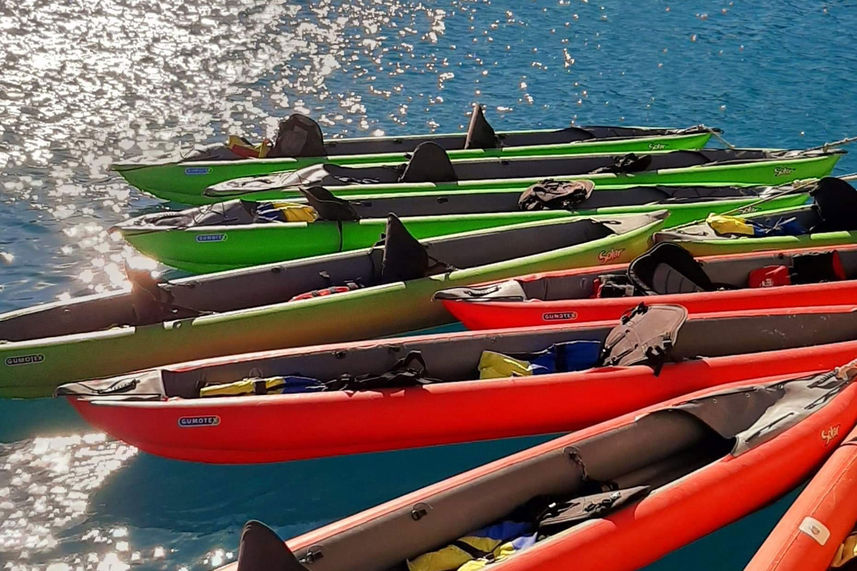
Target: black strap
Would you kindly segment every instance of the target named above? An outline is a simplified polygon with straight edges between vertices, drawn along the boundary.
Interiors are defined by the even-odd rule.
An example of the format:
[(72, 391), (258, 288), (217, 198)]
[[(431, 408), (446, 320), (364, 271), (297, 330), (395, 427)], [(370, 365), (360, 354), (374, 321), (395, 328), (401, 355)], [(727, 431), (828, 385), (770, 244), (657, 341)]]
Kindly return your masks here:
[(388, 388), (403, 388), (424, 385), (438, 381), (428, 376), (426, 365), (420, 351), (412, 351), (395, 363), (389, 371), (379, 374), (367, 374), (355, 376), (347, 373), (324, 383), (329, 390), (374, 390)]

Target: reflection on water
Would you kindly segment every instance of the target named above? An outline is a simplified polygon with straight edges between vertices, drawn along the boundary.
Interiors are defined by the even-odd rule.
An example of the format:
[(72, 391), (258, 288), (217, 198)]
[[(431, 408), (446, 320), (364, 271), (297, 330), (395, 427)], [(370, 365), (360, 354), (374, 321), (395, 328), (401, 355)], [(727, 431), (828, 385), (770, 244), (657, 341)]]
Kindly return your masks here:
[[(138, 451), (133, 447), (109, 440), (102, 434), (85, 434), (61, 437), (43, 437), (7, 444), (0, 445), (0, 557), (9, 561), (18, 561), (23, 565), (32, 560), (40, 561), (45, 553), (56, 552), (65, 531), (84, 523), (90, 511), (90, 497), (106, 479)], [(128, 552), (128, 542), (120, 539), (128, 534), (121, 529), (113, 529), (107, 538), (97, 530), (89, 530), (79, 540), (82, 545), (91, 545), (89, 554), (82, 553), (70, 560), (69, 564), (117, 562)], [(55, 564), (51, 570), (72, 569), (64, 564)], [(100, 546), (109, 547), (116, 551), (104, 551)]]
[[(730, 140), (741, 145), (809, 146), (855, 134), (855, 13), (844, 4), (820, 1), (636, 3), (619, 0), (536, 2), (445, 0), (429, 3), (402, 0), (177, 2), (169, 0), (17, 0), (0, 3), (0, 286), (0, 311), (125, 286), (124, 265), (155, 267), (106, 232), (129, 215), (169, 207), (130, 188), (106, 169), (111, 162), (139, 154), (176, 156), (196, 145), (223, 141), (227, 132), (257, 138), (273, 134), (278, 119), (295, 110), (315, 117), (329, 136), (455, 131), (463, 128), (471, 101), (487, 103), (489, 119), (499, 128), (558, 127), (574, 123), (687, 125), (703, 123), (724, 127)], [(0, 445), (0, 568), (22, 570), (209, 569), (233, 558), (239, 527), (248, 517), (261, 517), (288, 537), (530, 443), (493, 443), (265, 467), (214, 467), (163, 461), (143, 455), (129, 462), (135, 450), (95, 435), (29, 438), (18, 433), (12, 410), (28, 409), (29, 403), (6, 402), (0, 408), (0, 439), (15, 443)], [(40, 435), (57, 430), (53, 415), (62, 403), (40, 403)], [(760, 538), (776, 516), (769, 516), (752, 526)], [(856, 170), (853, 155), (842, 160), (840, 172)], [(715, 561), (698, 547), (694, 561)], [(746, 527), (726, 544), (753, 532)]]

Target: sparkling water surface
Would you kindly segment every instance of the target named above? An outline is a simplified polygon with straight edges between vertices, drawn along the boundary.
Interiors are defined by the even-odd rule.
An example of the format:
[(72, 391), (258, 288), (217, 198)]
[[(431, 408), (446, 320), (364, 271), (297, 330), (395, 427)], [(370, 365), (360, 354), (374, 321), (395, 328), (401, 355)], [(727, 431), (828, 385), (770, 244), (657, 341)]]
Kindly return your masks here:
[[(107, 234), (110, 226), (132, 215), (172, 207), (130, 188), (106, 169), (112, 161), (136, 155), (177, 155), (197, 144), (223, 141), (228, 132), (257, 138), (273, 134), (278, 119), (295, 110), (314, 116), (329, 136), (455, 131), (464, 128), (471, 102), (485, 103), (489, 120), (499, 129), (560, 127), (569, 123), (686, 126), (703, 123), (724, 128), (726, 139), (740, 146), (810, 147), (857, 134), (853, 73), (857, 68), (857, 3), (845, 1), (694, 1), (416, 2), (369, 0), (286, 3), (253, 1), (204, 3), (157, 0), (19, 0), (0, 5), (0, 311), (125, 286), (124, 264), (156, 267)], [(158, 459), (92, 432), (63, 401), (0, 400), (0, 568), (19, 570), (211, 569), (234, 558), (239, 528), (247, 518), (260, 518), (288, 537), (545, 439), (540, 437), (264, 466), (209, 466)], [(652, 569), (736, 569), (744, 565), (793, 495), (660, 561)], [(845, 156), (836, 172), (857, 171), (855, 156)], [(284, 417), (282, 430), (300, 430)]]

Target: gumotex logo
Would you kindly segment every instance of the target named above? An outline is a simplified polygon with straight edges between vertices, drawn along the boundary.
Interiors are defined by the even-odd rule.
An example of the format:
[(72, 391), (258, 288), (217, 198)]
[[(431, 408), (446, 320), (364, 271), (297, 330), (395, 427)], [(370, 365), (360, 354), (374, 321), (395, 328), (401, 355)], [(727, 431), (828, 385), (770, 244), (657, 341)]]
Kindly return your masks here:
[(227, 234), (202, 234), (196, 236), (195, 241), (202, 243), (216, 242), (223, 241), (227, 239)]
[(211, 169), (208, 167), (188, 167), (184, 169), (185, 175), (190, 176), (195, 176), (206, 175), (210, 173)]
[(220, 417), (216, 415), (209, 415), (205, 416), (198, 416), (180, 417), (178, 420), (178, 426), (183, 428), (188, 427), (195, 427), (216, 426), (220, 424)]
[(34, 364), (43, 362), (45, 359), (44, 355), (40, 354), (34, 354), (30, 355), (25, 355), (5, 358), (5, 365), (10, 366), (14, 366)]
[(544, 313), (542, 317), (543, 321), (568, 320), (573, 320), (577, 319), (577, 314), (574, 312), (555, 312), (553, 313)]

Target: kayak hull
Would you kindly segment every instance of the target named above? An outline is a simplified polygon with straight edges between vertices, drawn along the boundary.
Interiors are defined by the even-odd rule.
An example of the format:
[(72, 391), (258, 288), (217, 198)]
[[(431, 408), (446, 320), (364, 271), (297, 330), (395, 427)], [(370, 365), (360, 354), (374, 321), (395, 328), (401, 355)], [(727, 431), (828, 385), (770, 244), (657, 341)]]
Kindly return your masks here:
[[(839, 546), (852, 531), (857, 520), (857, 503), (851, 500), (857, 492), (857, 431), (852, 431), (833, 453), (784, 515), (746, 568), (747, 571), (788, 571), (825, 571), (829, 569)], [(845, 432), (845, 427), (837, 427), (838, 431)]]
[[(575, 245), (403, 282), (394, 282), (333, 295), (234, 310), (134, 327), (126, 326), (103, 330), (4, 343), (0, 344), (0, 397), (49, 397), (55, 387), (65, 382), (111, 376), (134, 370), (193, 359), (288, 347), (371, 338), (436, 326), (453, 321), (441, 305), (431, 302), (432, 295), (440, 289), (507, 277), (524, 272), (594, 265), (607, 255), (628, 261), (649, 248), (651, 234), (663, 224), (665, 213), (655, 213), (638, 220), (628, 219), (627, 231)], [(0, 319), (24, 319), (30, 313), (64, 309), (69, 303), (56, 302), (1, 315)], [(283, 268), (262, 266), (263, 270), (277, 275)], [(521, 227), (516, 226), (496, 232), (519, 232)], [(101, 297), (122, 297), (122, 292)]]
[[(118, 164), (111, 167), (130, 184), (143, 191), (163, 199), (186, 204), (197, 204), (205, 188), (231, 179), (292, 171), (323, 162), (345, 165), (358, 165), (382, 163), (399, 163), (407, 160), (405, 153), (381, 153), (383, 154), (335, 155), (323, 157), (252, 159), (224, 161), (185, 161), (157, 164)], [(698, 149), (705, 146), (711, 137), (711, 132), (696, 132), (687, 134), (655, 135), (624, 139), (586, 140), (562, 144), (515, 146), (493, 149), (460, 149), (446, 151), (452, 160), (566, 155), (613, 152), (617, 153), (646, 152), (654, 150), (671, 150)]]
[[(592, 180), (597, 188), (636, 185), (699, 185), (716, 183), (730, 186), (747, 185), (777, 186), (798, 180), (824, 177), (831, 173), (837, 162), (841, 157), (841, 153), (804, 155), (793, 158), (782, 158), (725, 164), (701, 165), (677, 168), (670, 168), (626, 174), (599, 173), (549, 177), (555, 180)], [(507, 190), (521, 192), (546, 178), (546, 177), (469, 180), (443, 183), (346, 184), (335, 188), (336, 196), (346, 199), (353, 195), (418, 193), (428, 191), (451, 192), (490, 190)], [(206, 193), (198, 196), (189, 204), (208, 204), (234, 198), (241, 198), (249, 200), (274, 200), (298, 198), (302, 196), (298, 190), (285, 189), (261, 190), (250, 193), (239, 190), (214, 192), (209, 188)]]
[[(605, 298), (586, 298), (545, 301), (534, 299), (523, 302), (487, 301), (472, 302), (464, 300), (440, 299), (444, 306), (453, 316), (471, 330), (532, 326), (565, 323), (579, 323), (617, 319), (627, 311), (642, 303), (666, 303), (683, 305), (691, 314), (749, 310), (771, 310), (806, 306), (849, 305), (857, 298), (857, 279), (844, 281), (759, 288), (748, 288), (710, 292)], [(519, 277), (523, 280), (533, 280), (553, 275), (575, 277), (592, 276), (592, 269), (582, 268), (577, 270)], [(703, 263), (707, 261), (725, 264), (733, 261), (737, 263), (758, 256), (752, 253), (701, 258)], [(613, 265), (598, 271), (605, 273), (625, 270), (628, 265)], [(825, 249), (800, 249), (787, 252), (791, 254), (808, 253)], [(843, 246), (836, 249), (841, 252), (856, 252), (856, 246)], [(772, 255), (769, 263), (776, 263), (777, 255)]]
[[(386, 220), (375, 218), (337, 223), (326, 221), (213, 226), (168, 229), (155, 227), (137, 229), (133, 227), (119, 228), (124, 238), (140, 252), (167, 265), (194, 273), (206, 273), (369, 247), (376, 243), (383, 232)], [(695, 203), (656, 203), (634, 206), (610, 207), (570, 212), (562, 210), (406, 217), (401, 219), (414, 238), (422, 239), (512, 224), (577, 216), (628, 214), (667, 210), (670, 214), (665, 224), (666, 228), (705, 218), (711, 212), (723, 212), (746, 206), (758, 201), (756, 197)], [(777, 197), (758, 205), (761, 210), (801, 205), (808, 195), (797, 193)]]
[[(576, 430), (675, 396), (752, 376), (784, 374), (828, 369), (852, 358), (857, 351), (857, 340), (818, 346), (700, 359), (665, 365), (658, 377), (646, 366), (598, 368), (586, 371), (514, 378), (438, 383), (416, 388), (275, 395), (141, 401), (104, 398), (69, 398), (70, 402), (90, 425), (152, 454), (180, 460), (224, 464), (278, 462), (328, 456), (372, 452)], [(303, 352), (327, 352), (345, 350), (350, 346), (339, 345), (240, 357), (244, 359), (281, 356)], [(229, 361), (217, 359), (172, 367), (176, 370), (199, 368)], [(473, 333), (459, 333), (434, 336), (460, 340)], [(301, 430), (281, 430), (284, 417)], [(419, 341), (412, 337), (401, 341)]]
[[(852, 427), (857, 419), (857, 384), (845, 387), (822, 407), (790, 427), (738, 454), (729, 453), (665, 485), (658, 487), (641, 500), (634, 501), (604, 516), (573, 526), (491, 565), (502, 570), (567, 569), (604, 569), (612, 571), (637, 569), (688, 543), (738, 519), (771, 501), (800, 483), (833, 449), (843, 437), (842, 433), (832, 438), (822, 438), (833, 426)], [(577, 443), (589, 443), (632, 425), (644, 415), (705, 397), (712, 397), (730, 389), (737, 390), (763, 382), (779, 382), (790, 377), (777, 376), (759, 380), (746, 380), (694, 393), (619, 417), (474, 469), (289, 540), (286, 544), (298, 558), (305, 557), (308, 550), (326, 553), (325, 558), (316, 558), (312, 567), (324, 571), (343, 569), (341, 563), (350, 556), (360, 560), (360, 569), (376, 569), (384, 566), (368, 564), (366, 551), (385, 555), (386, 545), (359, 548), (366, 543), (361, 531), (392, 528), (383, 526), (392, 522), (402, 527), (402, 533), (409, 541), (420, 528), (405, 519), (420, 505), (430, 510), (453, 494), (487, 488), (492, 480), (504, 474), (523, 473), (529, 463), (552, 454), (575, 452)], [(483, 512), (492, 509), (482, 501)], [(433, 532), (439, 523), (431, 519), (432, 527)], [(453, 521), (448, 508), (443, 514)], [(235, 569), (233, 564), (223, 569)]]

